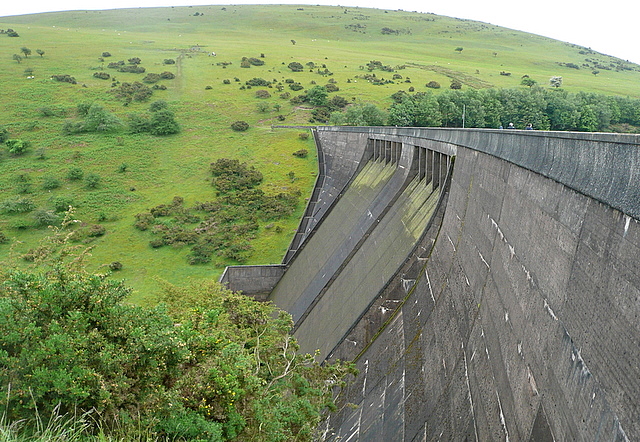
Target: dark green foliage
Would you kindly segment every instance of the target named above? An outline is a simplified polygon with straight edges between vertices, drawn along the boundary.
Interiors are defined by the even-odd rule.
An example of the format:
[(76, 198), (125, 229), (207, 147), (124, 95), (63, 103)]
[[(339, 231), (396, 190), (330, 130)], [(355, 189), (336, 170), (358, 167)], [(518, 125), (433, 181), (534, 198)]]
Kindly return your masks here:
[(9, 239), (4, 232), (0, 230), (0, 244), (4, 244), (9, 243)]
[(80, 180), (84, 177), (84, 173), (82, 169), (78, 167), (71, 167), (68, 172), (67, 175), (67, 179), (73, 181)]
[(150, 73), (144, 77), (142, 81), (146, 83), (155, 83), (161, 80), (160, 74)]
[(161, 73), (160, 76), (161, 79), (173, 79), (175, 78), (175, 74), (172, 74), (174, 73), (167, 71), (165, 71)]
[(111, 62), (106, 66), (109, 68), (113, 69), (117, 69), (125, 65), (125, 62), (121, 60), (117, 62)]
[(93, 77), (105, 80), (107, 80), (111, 78), (110, 74), (106, 72), (94, 72), (93, 75)]
[(164, 59), (163, 62), (163, 64), (167, 65), (171, 65), (176, 63), (174, 59)]
[(73, 202), (70, 198), (64, 197), (56, 197), (51, 200), (51, 203), (55, 212), (60, 213), (65, 212), (69, 210), (70, 206), (73, 206)]
[(67, 74), (62, 74), (64, 75), (52, 75), (51, 78), (56, 81), (63, 82), (65, 82), (73, 84), (77, 84), (77, 82), (75, 78)]
[(450, 85), (450, 89), (458, 90), (462, 88), (462, 84), (460, 81), (456, 80), (452, 80)]
[(378, 126), (386, 124), (387, 117), (385, 113), (374, 105), (369, 103), (365, 104), (350, 105), (345, 108), (344, 112), (335, 112), (331, 115), (330, 119), (333, 124), (352, 126)]
[(306, 158), (308, 155), (308, 150), (304, 149), (300, 149), (300, 150), (294, 152), (293, 155), (299, 158)]
[(433, 81), (433, 80), (426, 83), (426, 87), (434, 89), (438, 89), (442, 86), (436, 81)]
[(86, 188), (93, 189), (97, 188), (101, 180), (100, 176), (94, 173), (90, 173), (86, 176), (85, 181)]
[(249, 65), (256, 66), (260, 66), (264, 65), (264, 61), (259, 58), (251, 57), (243, 57), (241, 63), (248, 63)]
[(145, 72), (146, 70), (145, 68), (136, 64), (132, 64), (134, 65), (125, 65), (121, 66), (118, 68), (118, 72), (129, 73), (133, 73), (140, 74)]
[(153, 135), (166, 136), (180, 132), (180, 125), (176, 122), (174, 113), (167, 109), (152, 112), (149, 122), (149, 132)]
[(217, 188), (220, 192), (226, 193), (231, 191), (235, 191), (249, 189), (259, 185), (262, 181), (263, 177), (261, 173), (253, 167), (234, 159), (221, 158), (210, 165), (210, 171), (213, 177), (212, 185)]
[(20, 197), (2, 201), (0, 204), (0, 212), (6, 214), (14, 214), (25, 213), (30, 212), (36, 208), (35, 203), (29, 198)]
[(104, 52), (102, 52), (102, 57), (111, 57), (111, 53), (106, 51)]
[(328, 95), (327, 90), (324, 86), (314, 86), (307, 91), (306, 96), (307, 101), (311, 104), (315, 106), (325, 106), (327, 103), (327, 99)]
[(61, 222), (61, 218), (52, 210), (41, 209), (33, 212), (34, 224), (35, 227), (41, 227), (56, 226)]
[(118, 261), (114, 261), (109, 264), (109, 269), (112, 271), (118, 271), (122, 269), (123, 265)]
[(83, 104), (78, 106), (78, 113), (85, 118), (80, 121), (67, 121), (63, 127), (63, 134), (91, 133), (96, 132), (112, 132), (121, 128), (122, 124), (120, 120), (100, 105), (96, 103), (91, 103), (88, 108)]
[(141, 59), (138, 57), (133, 57), (128, 59), (128, 62), (133, 65), (139, 65), (141, 63)]
[(249, 125), (246, 121), (238, 120), (240, 121), (236, 121), (231, 124), (231, 128), (235, 131), (245, 131), (249, 129)]
[(131, 133), (146, 133), (150, 131), (150, 123), (148, 115), (142, 114), (128, 114), (128, 126)]
[(255, 93), (256, 98), (264, 99), (272, 97), (271, 96), (271, 95), (267, 90), (261, 89), (262, 90), (257, 90)]
[(289, 86), (290, 89), (294, 91), (298, 91), (304, 89), (304, 87), (299, 83), (290, 83)]
[(65, 114), (65, 109), (61, 107), (55, 106), (44, 106), (37, 109), (38, 114), (43, 117), (63, 117)]
[(10, 135), (8, 129), (5, 127), (0, 126), (0, 143), (4, 143), (9, 139)]
[(152, 96), (153, 92), (149, 87), (139, 82), (130, 83), (126, 82), (117, 87), (111, 90), (110, 93), (112, 93), (118, 98), (122, 100), (126, 103), (130, 103), (132, 101), (138, 101), (140, 102), (148, 100)]
[(24, 154), (30, 146), (30, 142), (19, 139), (10, 139), (5, 141), (5, 144), (10, 154), (17, 156)]
[(6, 33), (8, 37), (19, 37), (19, 35), (15, 30), (11, 29), (7, 29)]
[(263, 86), (267, 87), (271, 85), (271, 82), (268, 81), (262, 78), (259, 78), (255, 77), (245, 82), (246, 85), (253, 86)]
[(46, 190), (52, 190), (60, 187), (61, 186), (61, 182), (56, 178), (52, 176), (45, 176), (43, 179), (42, 188)]
[(288, 68), (290, 69), (294, 72), (301, 72), (304, 70), (304, 66), (301, 63), (297, 62), (292, 62), (288, 64)]

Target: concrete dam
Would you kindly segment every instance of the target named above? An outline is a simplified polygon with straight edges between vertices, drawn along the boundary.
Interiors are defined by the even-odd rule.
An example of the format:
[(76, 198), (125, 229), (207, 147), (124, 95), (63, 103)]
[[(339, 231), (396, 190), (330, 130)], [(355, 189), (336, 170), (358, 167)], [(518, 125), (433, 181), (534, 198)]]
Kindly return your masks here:
[(287, 255), (281, 265), (228, 267), (221, 279), (232, 289), (270, 301), (293, 315), (294, 331), (303, 352), (318, 351), (322, 360), (355, 360), (360, 374), (339, 396), (339, 408), (321, 428), (325, 440), (348, 441), (504, 440), (517, 441), (640, 441), (640, 136), (634, 135), (475, 129), (458, 129), (318, 127), (314, 129), (320, 170), (314, 191)]

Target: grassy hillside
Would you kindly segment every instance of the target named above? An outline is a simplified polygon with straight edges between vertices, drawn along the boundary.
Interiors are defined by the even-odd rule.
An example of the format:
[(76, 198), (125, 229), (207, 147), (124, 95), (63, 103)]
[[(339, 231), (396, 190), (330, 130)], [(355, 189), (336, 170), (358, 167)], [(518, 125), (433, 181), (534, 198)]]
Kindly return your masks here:
[[(307, 88), (334, 80), (340, 91), (332, 93), (356, 102), (371, 102), (385, 109), (391, 104), (390, 94), (411, 86), (423, 92), (428, 81), (437, 81), (445, 87), (455, 78), (463, 83), (463, 88), (518, 87), (524, 74), (546, 86), (551, 76), (563, 76), (563, 89), (640, 97), (640, 67), (575, 45), (481, 23), (412, 12), (317, 6), (205, 6), (52, 13), (0, 18), (0, 29), (14, 29), (20, 37), (0, 36), (0, 123), (13, 139), (28, 141), (31, 146), (21, 157), (0, 150), (0, 206), (24, 197), (35, 207), (29, 213), (0, 213), (0, 232), (20, 242), (0, 244), (0, 259), (25, 252), (35, 246), (48, 229), (34, 227), (34, 214), (67, 200), (76, 208), (75, 217), (88, 225), (99, 224), (107, 230), (103, 236), (86, 238), (87, 244), (95, 245), (91, 264), (96, 268), (118, 260), (123, 266), (118, 275), (134, 288), (133, 301), (150, 302), (158, 288), (155, 276), (175, 283), (218, 277), (225, 265), (236, 262), (216, 256), (211, 264), (188, 265), (188, 246), (151, 248), (152, 233), (134, 228), (135, 215), (162, 204), (170, 204), (176, 195), (184, 198), (185, 206), (215, 199), (208, 165), (220, 158), (235, 158), (254, 166), (266, 177), (261, 187), (267, 195), (296, 190), (303, 192), (294, 215), (282, 220), (261, 221), (249, 263), (280, 263), (315, 179), (317, 165), (312, 140), (299, 137), (301, 130), (271, 129), (272, 124), (309, 124), (310, 110), (280, 97), (277, 87), (242, 87), (248, 79), (261, 78), (280, 85), (294, 97), (285, 80), (291, 79)], [(66, 120), (78, 118), (77, 105), (88, 102), (98, 103), (125, 123), (130, 113), (144, 113), (155, 100), (166, 100), (181, 126), (180, 134), (165, 136), (128, 133), (126, 126), (114, 132), (65, 135), (62, 130)], [(148, 73), (172, 72), (176, 78), (157, 82), (165, 87), (145, 102), (124, 103), (110, 92), (113, 84), (141, 81)], [(396, 68), (402, 78), (383, 85), (373, 85), (362, 78), (371, 59)], [(146, 74), (121, 73), (107, 67), (109, 63), (139, 57)], [(67, 178), (72, 167), (101, 177), (96, 188), (87, 188), (85, 181)], [(234, 132), (229, 126), (236, 120), (248, 121), (250, 128), (245, 132)], [(262, 66), (241, 67), (242, 57), (252, 57), (265, 62)], [(72, 75), (78, 84), (53, 81), (51, 75)], [(293, 61), (306, 65), (303, 72), (293, 72), (286, 66)], [(257, 89), (268, 89), (271, 98), (255, 98)], [(302, 148), (311, 151), (306, 159), (291, 155)], [(96, 72), (109, 73), (109, 81), (93, 77)], [(376, 71), (376, 75), (392, 79), (392, 73)], [(331, 75), (317, 74), (327, 68)], [(27, 56), (21, 48), (32, 50)]]

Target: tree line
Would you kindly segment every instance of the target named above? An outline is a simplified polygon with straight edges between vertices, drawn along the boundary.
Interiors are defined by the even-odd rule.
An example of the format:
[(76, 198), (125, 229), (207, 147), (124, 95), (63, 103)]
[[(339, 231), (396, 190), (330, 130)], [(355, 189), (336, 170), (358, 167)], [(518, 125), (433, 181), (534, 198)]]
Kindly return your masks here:
[(419, 92), (411, 94), (400, 90), (391, 96), (393, 103), (386, 112), (366, 104), (354, 105), (349, 109), (331, 114), (330, 123), (341, 125), (389, 125), (419, 127), (461, 127), (492, 128), (507, 127), (510, 122), (517, 128), (523, 128), (530, 123), (535, 129), (565, 131), (629, 131), (629, 126), (640, 129), (640, 99), (629, 97), (580, 92), (570, 93), (561, 89), (546, 89), (539, 86), (528, 89), (487, 89), (449, 90), (437, 95), (430, 92)]

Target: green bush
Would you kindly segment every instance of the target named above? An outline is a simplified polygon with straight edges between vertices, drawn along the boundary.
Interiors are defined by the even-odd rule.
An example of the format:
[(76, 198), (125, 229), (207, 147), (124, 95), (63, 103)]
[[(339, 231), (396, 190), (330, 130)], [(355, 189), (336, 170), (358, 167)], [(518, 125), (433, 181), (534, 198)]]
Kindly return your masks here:
[(106, 72), (94, 72), (93, 75), (93, 77), (100, 79), (107, 80), (111, 78), (110, 74), (109, 74)]
[(148, 83), (155, 83), (161, 80), (161, 78), (159, 74), (153, 73), (148, 73), (142, 80), (143, 82)]
[(35, 209), (35, 203), (31, 199), (20, 197), (6, 200), (0, 203), (0, 212), (7, 214), (13, 214), (26, 213), (31, 211)]
[(245, 131), (249, 129), (249, 124), (245, 121), (239, 120), (241, 121), (236, 121), (231, 124), (231, 128), (235, 131)]
[(60, 180), (52, 176), (45, 176), (43, 179), (42, 188), (46, 190), (52, 190), (60, 187), (61, 185)]
[(149, 122), (149, 132), (154, 135), (164, 136), (174, 134), (180, 132), (180, 126), (176, 121), (173, 112), (167, 109), (165, 109), (152, 112)]
[(58, 225), (61, 221), (60, 217), (52, 210), (41, 209), (33, 212), (34, 225), (37, 227), (41, 227), (54, 226)]
[(5, 145), (6, 145), (9, 153), (18, 156), (24, 154), (30, 145), (29, 141), (25, 141), (20, 139), (10, 139), (5, 141)]
[(84, 173), (82, 169), (78, 167), (71, 167), (67, 173), (67, 179), (73, 181), (81, 180), (84, 176)]
[(85, 183), (86, 187), (90, 189), (94, 189), (98, 187), (99, 184), (101, 179), (100, 176), (94, 173), (90, 173), (86, 176), (85, 181)]

